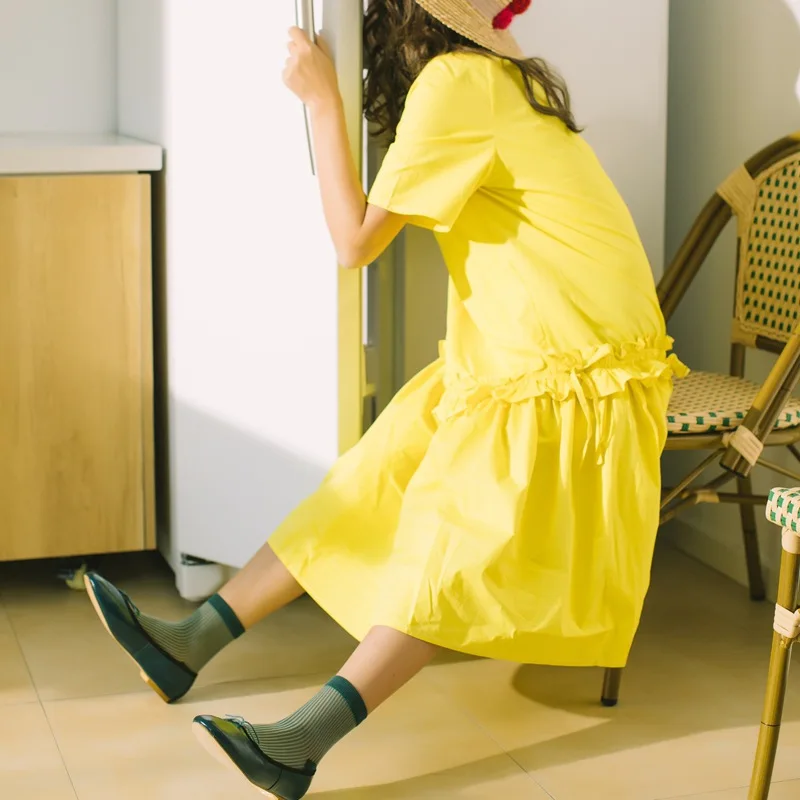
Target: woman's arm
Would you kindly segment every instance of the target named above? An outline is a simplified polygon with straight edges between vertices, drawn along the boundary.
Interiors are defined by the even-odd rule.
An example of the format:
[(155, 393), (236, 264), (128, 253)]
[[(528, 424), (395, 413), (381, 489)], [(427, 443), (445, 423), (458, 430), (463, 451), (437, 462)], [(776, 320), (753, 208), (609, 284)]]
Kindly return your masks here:
[(284, 75), (285, 84), (309, 107), (315, 147), (316, 162), (325, 218), (341, 265), (345, 267), (362, 267), (378, 258), (405, 226), (406, 218), (367, 204), (350, 148), (343, 105), (333, 62), (324, 48), (313, 44), (302, 30), (294, 27), (290, 32), (289, 58)]
[(339, 262), (343, 267), (361, 267), (372, 262), (380, 256), (401, 231), (406, 223), (405, 218), (368, 204), (351, 154), (342, 102), (338, 94), (327, 104), (310, 106), (318, 175), (325, 218), (336, 249)]

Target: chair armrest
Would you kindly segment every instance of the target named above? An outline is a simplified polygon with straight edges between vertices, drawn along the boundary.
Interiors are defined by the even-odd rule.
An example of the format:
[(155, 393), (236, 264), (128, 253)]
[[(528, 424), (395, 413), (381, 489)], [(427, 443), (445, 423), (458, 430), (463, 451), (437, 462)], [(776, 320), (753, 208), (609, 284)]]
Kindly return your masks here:
[(685, 295), (720, 235), (732, 217), (732, 209), (716, 192), (703, 209), (690, 230), (664, 274), (657, 287), (658, 300), (666, 322), (668, 322)]
[(741, 477), (747, 477), (758, 459), (753, 457), (753, 444), (757, 441), (760, 447), (756, 447), (759, 453), (774, 427), (778, 417), (800, 380), (800, 328), (798, 328), (787, 343), (760, 389), (740, 428), (729, 440), (729, 445), (722, 457), (720, 463), (722, 467)]

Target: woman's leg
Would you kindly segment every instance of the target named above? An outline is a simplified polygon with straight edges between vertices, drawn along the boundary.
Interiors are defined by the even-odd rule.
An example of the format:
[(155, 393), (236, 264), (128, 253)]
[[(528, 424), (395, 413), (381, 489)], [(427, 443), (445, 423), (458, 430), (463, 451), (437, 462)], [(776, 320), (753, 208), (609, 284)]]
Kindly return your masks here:
[(196, 673), (226, 646), (262, 619), (300, 597), (304, 592), (273, 552), (269, 544), (265, 544), (242, 570), (217, 593), (185, 619), (177, 622), (169, 622), (143, 614), (138, 617), (138, 622), (160, 647), (177, 660), (187, 665)]
[[(291, 769), (313, 774), (324, 755), (340, 740), (360, 724), (366, 717), (430, 663), (438, 651), (436, 647), (386, 627), (375, 627), (367, 636), (338, 674), (314, 697), (296, 712), (278, 723), (268, 724), (239, 723), (241, 727), (231, 726), (230, 722), (211, 717), (199, 717), (195, 720), (202, 734), (212, 733), (218, 743), (221, 736), (233, 744), (247, 733), (269, 759)], [(236, 766), (247, 773), (247, 764), (230, 757)], [(237, 752), (234, 746), (226, 749), (229, 754)]]
[(272, 759), (292, 768), (301, 769), (309, 762), (316, 766), (329, 749), (353, 729), (427, 665), (436, 654), (437, 648), (389, 628), (377, 627), (369, 633), (334, 679), (303, 707), (287, 718), (275, 724), (251, 725), (262, 751)]
[(275, 555), (269, 545), (265, 544), (249, 563), (220, 592), (210, 598), (185, 619), (175, 622), (163, 620), (143, 613), (118, 589), (95, 573), (86, 575), (86, 587), (94, 606), (110, 633), (140, 666), (143, 679), (167, 702), (174, 701), (189, 691), (198, 673), (216, 654), (260, 620), (301, 596), (303, 591)]
[(247, 564), (219, 591), (219, 595), (235, 613), (245, 630), (249, 629), (269, 615), (289, 604), (303, 595), (304, 591), (277, 557), (267, 542)]
[(438, 651), (437, 647), (385, 627), (377, 627), (372, 629), (338, 674), (354, 686), (364, 701), (370, 714), (433, 660)]

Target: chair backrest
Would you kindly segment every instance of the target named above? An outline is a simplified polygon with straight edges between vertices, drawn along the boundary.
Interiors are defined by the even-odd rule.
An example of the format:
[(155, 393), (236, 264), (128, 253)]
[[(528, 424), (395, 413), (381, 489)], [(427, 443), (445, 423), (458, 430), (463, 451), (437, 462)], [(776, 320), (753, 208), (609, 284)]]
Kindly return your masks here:
[(671, 317), (718, 238), (732, 217), (736, 216), (738, 228), (738, 256), (733, 327), (733, 344), (780, 352), (800, 322), (800, 131), (773, 143), (755, 155), (726, 179), (704, 208), (659, 284), (658, 295), (666, 320)]
[(719, 188), (703, 209), (658, 286), (658, 295), (665, 318), (669, 320), (728, 222), (735, 215), (738, 225), (738, 250), (731, 358), (731, 374), (744, 376), (745, 349), (752, 347), (780, 354), (740, 427), (727, 443), (720, 462), (724, 468), (744, 477), (749, 474), (788, 396), (793, 393), (800, 380), (800, 131), (766, 147), (737, 169)]
[(730, 206), (738, 222), (739, 249), (736, 282), (733, 334), (733, 342), (752, 347), (775, 348), (766, 346), (768, 342), (785, 344), (800, 322), (800, 140), (792, 153), (752, 175), (744, 166), (738, 170), (719, 188), (718, 193)]
[(745, 478), (759, 458), (761, 450), (790, 395), (794, 392), (800, 378), (800, 140), (780, 157), (751, 170), (741, 167), (718, 189), (718, 193), (730, 207), (738, 222), (738, 256), (732, 341), (732, 373), (744, 375), (744, 348), (753, 347), (781, 353), (761, 387), (741, 427), (736, 433), (720, 462), (723, 467)]

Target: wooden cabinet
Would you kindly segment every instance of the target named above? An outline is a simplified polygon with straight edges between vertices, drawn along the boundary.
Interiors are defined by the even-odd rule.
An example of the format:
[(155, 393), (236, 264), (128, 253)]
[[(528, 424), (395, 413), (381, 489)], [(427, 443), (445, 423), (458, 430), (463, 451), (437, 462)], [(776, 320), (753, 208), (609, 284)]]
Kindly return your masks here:
[(0, 561), (150, 549), (155, 547), (154, 498), (150, 179), (146, 174), (0, 176)]

